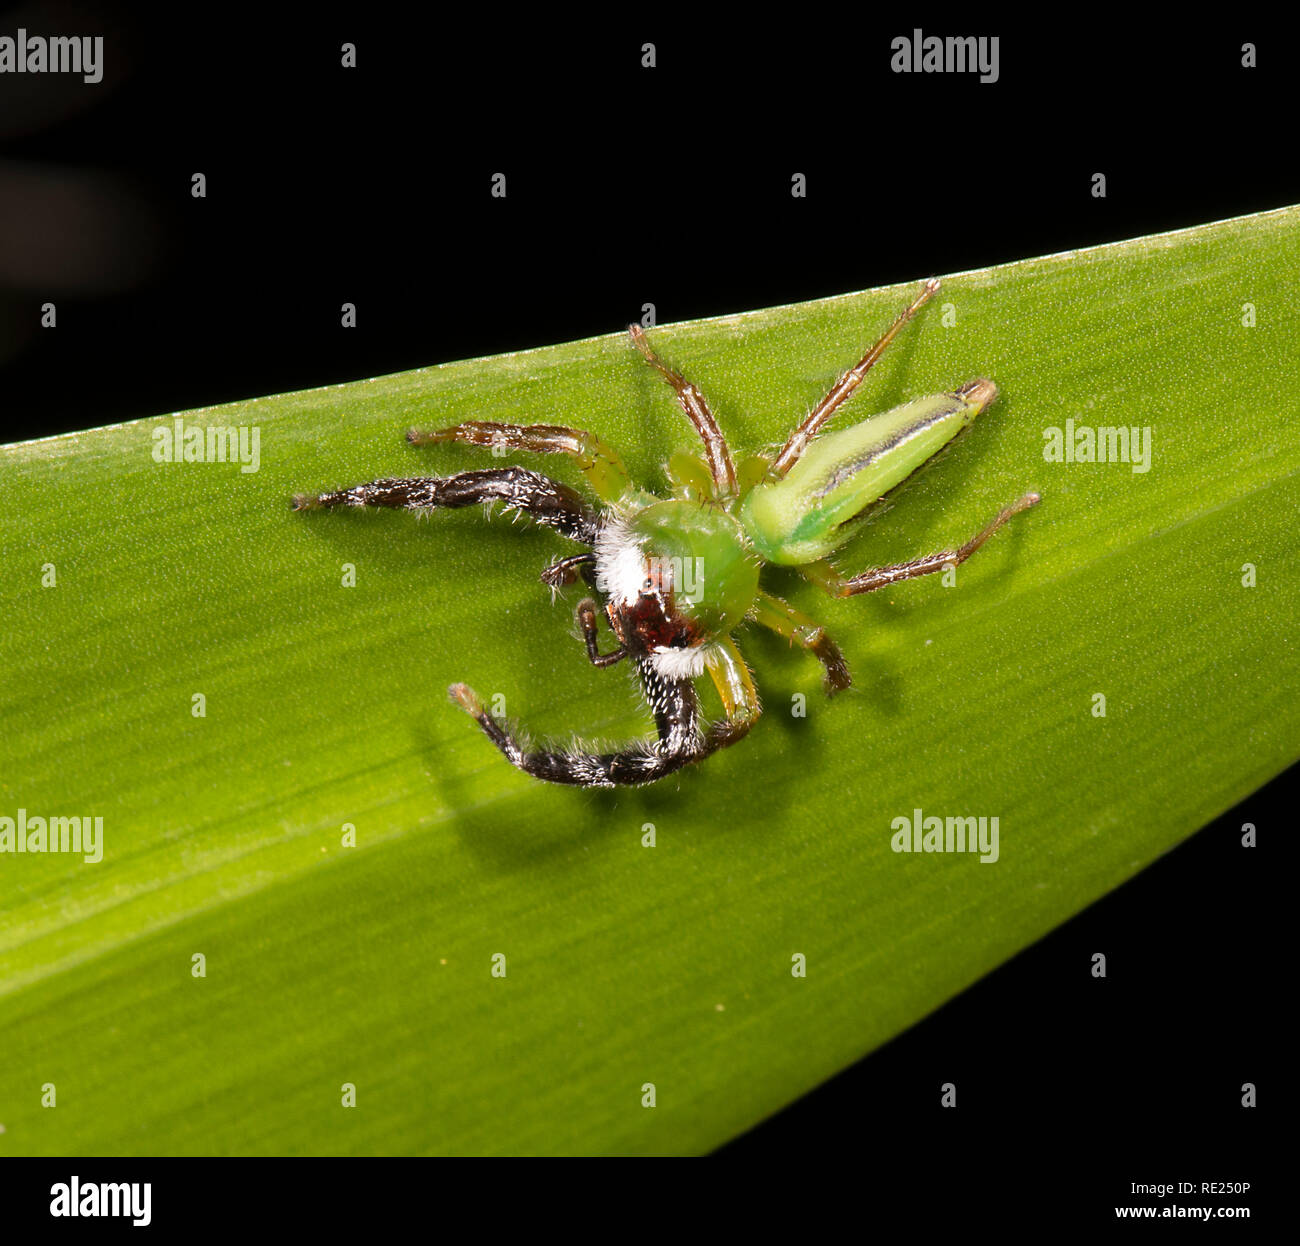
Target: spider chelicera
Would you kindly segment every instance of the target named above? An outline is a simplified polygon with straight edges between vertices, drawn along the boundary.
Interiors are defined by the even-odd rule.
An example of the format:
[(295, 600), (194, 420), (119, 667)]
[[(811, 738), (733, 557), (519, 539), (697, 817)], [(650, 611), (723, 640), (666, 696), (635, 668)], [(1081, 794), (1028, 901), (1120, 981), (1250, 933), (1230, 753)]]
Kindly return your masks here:
[[(540, 579), (554, 590), (582, 579), (600, 596), (617, 646), (600, 653), (596, 600), (582, 599), (576, 611), (588, 658), (599, 669), (630, 659), (654, 717), (658, 736), (610, 753), (531, 747), (521, 735), (486, 712), (480, 698), (466, 684), (453, 684), (448, 692), (515, 767), (542, 780), (587, 787), (647, 784), (742, 739), (760, 715), (759, 696), (731, 632), (746, 620), (770, 629), (819, 659), (829, 695), (852, 683), (840, 649), (817, 622), (759, 586), (764, 563), (796, 567), (811, 581), (840, 597), (865, 593), (963, 562), (1011, 518), (1041, 500), (1027, 492), (958, 548), (845, 577), (826, 558), (854, 534), (853, 520), (956, 436), (998, 395), (994, 382), (977, 378), (954, 391), (914, 400), (839, 432), (818, 436), (902, 327), (940, 287), (932, 278), (859, 362), (841, 377), (774, 455), (752, 455), (737, 465), (701, 391), (656, 356), (638, 325), (630, 328), (632, 342), (669, 385), (703, 442), (703, 459), (680, 451), (667, 464), (672, 496), (662, 499), (635, 486), (617, 454), (591, 433), (567, 427), (470, 421), (438, 431), (407, 433), (414, 446), (450, 442), (571, 456), (602, 504), (594, 507), (572, 488), (519, 465), (464, 472), (441, 478), (388, 479), (294, 499), (295, 510), (374, 506), (424, 511), (498, 502), (588, 548), (548, 565)], [(726, 710), (723, 721), (703, 723), (693, 680), (708, 673)]]

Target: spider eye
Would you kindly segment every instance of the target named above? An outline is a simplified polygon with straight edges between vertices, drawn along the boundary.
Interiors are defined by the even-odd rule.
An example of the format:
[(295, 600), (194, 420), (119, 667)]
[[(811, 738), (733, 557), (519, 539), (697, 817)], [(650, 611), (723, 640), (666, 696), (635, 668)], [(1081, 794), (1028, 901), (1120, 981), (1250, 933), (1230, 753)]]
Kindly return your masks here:
[(647, 576), (642, 586), (643, 591), (649, 591), (653, 586), (653, 579)]

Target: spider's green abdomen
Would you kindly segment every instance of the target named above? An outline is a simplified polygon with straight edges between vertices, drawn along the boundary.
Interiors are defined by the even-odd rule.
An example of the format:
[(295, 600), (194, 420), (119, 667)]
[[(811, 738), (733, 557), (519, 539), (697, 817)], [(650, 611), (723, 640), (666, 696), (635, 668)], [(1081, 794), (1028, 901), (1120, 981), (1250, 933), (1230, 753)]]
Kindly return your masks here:
[(740, 519), (757, 552), (768, 562), (796, 567), (825, 557), (848, 538), (843, 526), (902, 480), (956, 436), (996, 396), (996, 387), (990, 381), (975, 381), (955, 393), (934, 395), (911, 401), (853, 427), (815, 439), (783, 479), (754, 488), (740, 505)]
[(677, 608), (693, 616), (712, 634), (725, 633), (740, 623), (752, 606), (758, 590), (760, 564), (740, 523), (720, 507), (694, 501), (676, 499), (657, 502), (632, 515), (627, 524), (651, 560), (657, 559), (670, 572)]

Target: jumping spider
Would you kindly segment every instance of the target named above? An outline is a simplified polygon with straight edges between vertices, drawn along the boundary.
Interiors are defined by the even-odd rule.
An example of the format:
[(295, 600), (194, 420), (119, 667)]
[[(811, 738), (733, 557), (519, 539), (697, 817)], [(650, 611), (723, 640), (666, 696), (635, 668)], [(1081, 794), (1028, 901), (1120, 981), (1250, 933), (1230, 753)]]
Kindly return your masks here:
[[(758, 586), (764, 563), (796, 567), (810, 580), (838, 597), (865, 593), (964, 561), (1011, 518), (1040, 501), (1029, 492), (1001, 511), (983, 530), (958, 548), (843, 578), (826, 559), (853, 534), (852, 520), (944, 446), (997, 396), (995, 383), (978, 378), (949, 393), (918, 398), (843, 431), (816, 437), (898, 333), (940, 286), (932, 278), (865, 356), (841, 378), (792, 433), (776, 456), (751, 456), (738, 466), (700, 390), (655, 356), (639, 326), (630, 326), (631, 341), (667, 382), (704, 443), (704, 459), (680, 451), (667, 464), (672, 496), (664, 500), (633, 485), (618, 455), (588, 432), (566, 427), (469, 421), (440, 431), (407, 433), (412, 445), (454, 442), (572, 456), (603, 505), (594, 507), (568, 486), (519, 466), (462, 472), (445, 478), (385, 479), (347, 489), (294, 497), (294, 509), (377, 506), (422, 511), (498, 501), (588, 548), (551, 564), (540, 577), (553, 590), (582, 578), (601, 598), (618, 646), (603, 655), (598, 649), (598, 604), (586, 597), (576, 609), (589, 660), (600, 669), (631, 658), (657, 727), (657, 737), (605, 755), (570, 749), (534, 749), (486, 712), (477, 694), (463, 683), (448, 692), (516, 768), (543, 780), (587, 787), (647, 784), (743, 738), (760, 715), (759, 695), (730, 633), (745, 620), (759, 623), (805, 649), (822, 663), (829, 695), (852, 682), (840, 650), (818, 623)], [(707, 671), (720, 695), (726, 718), (703, 724), (693, 680)]]

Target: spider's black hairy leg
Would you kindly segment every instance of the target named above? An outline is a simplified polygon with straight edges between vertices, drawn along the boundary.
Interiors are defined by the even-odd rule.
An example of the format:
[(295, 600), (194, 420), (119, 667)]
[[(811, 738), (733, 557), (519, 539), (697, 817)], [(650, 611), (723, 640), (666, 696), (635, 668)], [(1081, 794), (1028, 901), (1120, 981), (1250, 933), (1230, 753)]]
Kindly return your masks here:
[(593, 666), (602, 669), (614, 665), (628, 655), (626, 648), (621, 644), (609, 654), (602, 655), (598, 651), (597, 609), (596, 604), (592, 599), (588, 598), (579, 603), (576, 614), (579, 626), (582, 631), (588, 657)]
[(549, 782), (586, 787), (606, 787), (648, 784), (699, 760), (739, 739), (745, 730), (722, 722), (701, 733), (698, 700), (691, 680), (668, 680), (658, 675), (646, 659), (636, 659), (646, 700), (653, 709), (659, 737), (611, 754), (529, 749), (500, 723), (487, 714), (478, 696), (464, 684), (453, 684), (448, 692), (453, 701), (477, 720), (482, 730), (512, 764), (529, 775)]
[(470, 471), (443, 478), (386, 479), (316, 495), (296, 495), (292, 501), (295, 511), (337, 507), (384, 507), (420, 511), (438, 508), (459, 508), (481, 503), (503, 502), (506, 509), (528, 514), (532, 519), (581, 544), (593, 545), (600, 525), (598, 515), (575, 490), (538, 473), (516, 466), (497, 469)]
[(1038, 504), (1042, 497), (1036, 493), (1028, 493), (1006, 507), (980, 532), (956, 549), (923, 556), (905, 563), (872, 569), (852, 577), (844, 577), (826, 562), (811, 563), (800, 568), (801, 573), (833, 595), (844, 597), (870, 592), (901, 581), (941, 571), (949, 564), (958, 565), (968, 558), (1013, 517)]
[(544, 569), (540, 575), (540, 580), (554, 590), (575, 584), (579, 571), (585, 580), (595, 588), (595, 566), (596, 558), (594, 553), (583, 553), (564, 557), (554, 562)]
[(704, 445), (707, 462), (717, 495), (721, 498), (734, 497), (737, 491), (737, 479), (734, 464), (726, 440), (701, 391), (679, 373), (662, 362), (651, 348), (640, 325), (632, 324), (628, 330), (633, 343), (646, 359), (663, 377), (673, 389), (679, 404), (696, 429)]

